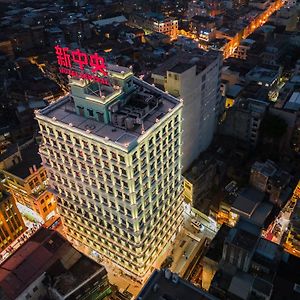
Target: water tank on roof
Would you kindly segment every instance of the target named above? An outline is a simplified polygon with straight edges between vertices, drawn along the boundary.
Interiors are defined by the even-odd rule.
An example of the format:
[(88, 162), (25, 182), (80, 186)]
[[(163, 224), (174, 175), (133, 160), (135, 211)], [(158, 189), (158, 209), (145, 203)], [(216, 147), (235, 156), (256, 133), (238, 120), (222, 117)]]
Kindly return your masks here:
[(110, 106), (110, 111), (113, 113), (117, 112), (119, 109), (119, 102), (115, 103), (114, 105)]
[(134, 127), (134, 120), (131, 118), (126, 118), (125, 121), (125, 127), (130, 130), (131, 129), (135, 128)]
[(120, 115), (118, 115), (117, 118), (117, 123), (119, 126), (123, 126), (124, 121), (125, 117), (126, 116)]

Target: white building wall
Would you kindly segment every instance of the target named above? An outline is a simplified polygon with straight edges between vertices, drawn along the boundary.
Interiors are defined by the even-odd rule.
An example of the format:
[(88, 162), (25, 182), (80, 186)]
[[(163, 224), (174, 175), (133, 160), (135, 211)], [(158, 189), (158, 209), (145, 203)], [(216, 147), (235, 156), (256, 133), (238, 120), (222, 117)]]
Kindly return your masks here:
[(196, 66), (194, 66), (180, 74), (169, 72), (167, 72), (167, 79), (165, 85), (165, 89), (176, 97), (178, 96), (183, 99), (183, 145), (182, 149), (183, 153), (182, 160), (183, 172), (187, 170), (200, 153), (206, 150), (212, 141), (215, 129), (219, 102), (221, 98), (220, 91), (220, 64), (219, 60), (215, 60), (204, 70), (198, 74), (196, 74)]

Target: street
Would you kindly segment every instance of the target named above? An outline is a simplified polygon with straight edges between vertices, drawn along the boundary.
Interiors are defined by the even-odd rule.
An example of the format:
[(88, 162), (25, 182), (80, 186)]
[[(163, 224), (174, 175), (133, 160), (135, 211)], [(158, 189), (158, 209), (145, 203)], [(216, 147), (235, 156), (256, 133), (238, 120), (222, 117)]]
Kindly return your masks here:
[[(214, 238), (215, 231), (205, 225), (202, 231), (196, 229), (191, 225), (192, 221), (195, 217), (185, 212), (183, 215), (183, 225), (173, 242), (170, 242), (156, 260), (152, 267), (158, 269), (160, 267), (167, 257), (172, 257), (173, 261), (170, 270), (182, 276), (189, 270), (190, 264), (195, 262), (196, 255), (203, 252), (202, 250), (205, 245), (205, 240)], [(143, 286), (127, 275), (115, 264), (83, 244), (71, 239), (73, 246), (92, 259), (105, 266), (108, 273), (108, 276), (110, 283), (116, 285), (121, 292), (126, 291), (130, 292), (135, 297)], [(63, 228), (62, 227), (55, 229), (63, 233)]]

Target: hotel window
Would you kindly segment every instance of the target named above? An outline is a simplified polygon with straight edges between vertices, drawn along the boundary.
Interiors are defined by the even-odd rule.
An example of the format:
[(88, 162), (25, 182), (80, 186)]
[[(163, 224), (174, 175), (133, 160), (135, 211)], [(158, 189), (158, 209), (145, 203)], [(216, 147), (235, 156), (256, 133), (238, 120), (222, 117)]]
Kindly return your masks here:
[(156, 142), (159, 142), (160, 138), (160, 133), (159, 131), (156, 135)]
[(137, 152), (133, 153), (132, 158), (133, 161), (135, 161), (137, 157), (137, 153), (135, 153)]
[(62, 139), (62, 133), (60, 131), (56, 131), (57, 135), (58, 138)]
[(111, 187), (108, 187), (108, 193), (112, 195), (113, 193), (113, 191)]
[(78, 157), (83, 158), (83, 151), (79, 150), (77, 151)]
[[(100, 159), (99, 158), (95, 158), (96, 165), (101, 166)], [(98, 173), (99, 173), (99, 172), (98, 171)]]
[(92, 109), (87, 109), (89, 116), (92, 117), (94, 116), (94, 113)]
[(97, 170), (98, 177), (101, 179), (102, 177), (103, 179), (103, 174), (101, 170)]
[(83, 144), (85, 149), (89, 149), (89, 147), (88, 142), (84, 141), (83, 140)]
[(65, 152), (66, 152), (66, 148), (64, 144), (60, 144), (61, 146), (61, 150)]
[(71, 140), (70, 135), (66, 134), (65, 133), (65, 137), (66, 141), (70, 142)]
[(92, 144), (92, 146), (93, 152), (98, 153), (98, 149), (97, 146)]
[(107, 152), (106, 149), (101, 148), (102, 154), (102, 155), (107, 156)]

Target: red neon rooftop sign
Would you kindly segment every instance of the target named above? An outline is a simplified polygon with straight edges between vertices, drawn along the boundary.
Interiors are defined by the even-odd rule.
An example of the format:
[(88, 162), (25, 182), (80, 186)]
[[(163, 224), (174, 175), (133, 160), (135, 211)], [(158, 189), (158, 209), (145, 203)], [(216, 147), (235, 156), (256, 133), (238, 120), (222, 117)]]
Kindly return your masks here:
[[(57, 61), (60, 67), (59, 70), (60, 73), (69, 75), (73, 77), (92, 80), (100, 83), (105, 85), (109, 85), (109, 82), (107, 78), (99, 77), (99, 72), (101, 75), (106, 77), (108, 74), (104, 58), (100, 56), (96, 53), (92, 54), (88, 54), (80, 51), (79, 49), (71, 50), (67, 47), (62, 47), (58, 45), (54, 47), (55, 49), (57, 57)], [(88, 67), (92, 74), (86, 72), (85, 67)], [(80, 71), (78, 71), (78, 66), (79, 68)]]

